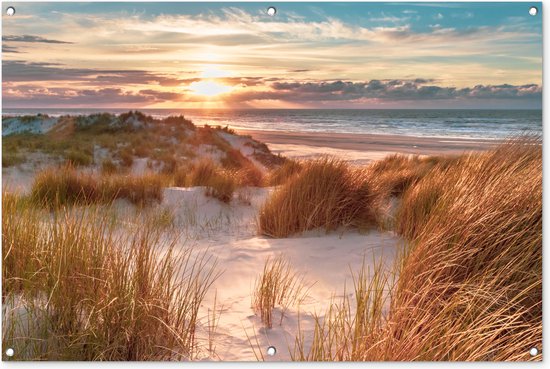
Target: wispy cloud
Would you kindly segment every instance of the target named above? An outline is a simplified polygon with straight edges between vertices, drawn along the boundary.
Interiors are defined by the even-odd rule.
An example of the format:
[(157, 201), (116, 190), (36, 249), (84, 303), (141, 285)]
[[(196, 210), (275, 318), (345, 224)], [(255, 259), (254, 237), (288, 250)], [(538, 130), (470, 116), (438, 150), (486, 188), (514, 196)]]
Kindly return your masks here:
[(2, 47), (2, 52), (5, 53), (20, 53), (20, 51), (15, 47), (3, 44)]
[[(541, 29), (522, 17), (510, 23), (510, 13), (494, 14), (482, 21), (483, 13), (459, 4), (388, 4), (385, 9), (362, 13), (324, 11), (324, 5), (292, 8), (271, 18), (242, 4), (232, 6), (205, 3), (201, 12), (169, 11), (178, 7), (160, 3), (156, 13), (134, 10), (79, 12), (76, 8), (59, 6), (54, 12), (32, 13), (32, 21), (11, 18), (4, 23), (3, 52), (3, 81), (7, 103), (33, 102), (83, 105), (87, 96), (91, 104), (138, 104), (142, 106), (199, 101), (204, 99), (189, 92), (189, 84), (206, 79), (232, 87), (232, 93), (224, 94), (223, 100), (235, 104), (245, 104), (251, 101), (302, 103), (348, 102), (359, 105), (369, 100), (392, 101), (454, 101), (462, 99), (479, 100), (482, 106), (484, 99), (539, 100), (542, 78)], [(28, 96), (35, 93), (35, 100)]]
[(7, 60), (2, 63), (2, 69), (4, 81), (9, 82), (20, 82), (65, 81), (87, 81), (91, 83), (116, 85), (127, 84), (125, 85), (142, 84), (156, 84), (166, 86), (175, 86), (181, 83), (180, 79), (164, 75), (156, 74), (149, 72), (140, 70), (71, 68), (55, 63), (38, 63), (26, 62), (18, 60)]
[(63, 41), (44, 38), (39, 36), (29, 35), (6, 35), (2, 37), (2, 41), (7, 42), (15, 42), (36, 43), (40, 43), (61, 44), (72, 44), (72, 42)]

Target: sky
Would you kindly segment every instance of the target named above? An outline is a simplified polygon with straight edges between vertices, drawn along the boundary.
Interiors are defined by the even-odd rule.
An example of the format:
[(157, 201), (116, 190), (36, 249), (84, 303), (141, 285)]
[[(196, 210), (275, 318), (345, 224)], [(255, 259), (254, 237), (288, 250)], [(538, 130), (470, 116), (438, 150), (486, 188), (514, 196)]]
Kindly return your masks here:
[[(11, 5), (17, 10), (14, 16), (2, 15), (2, 80), (4, 108), (372, 108), (540, 109), (542, 105), (542, 19), (540, 3), (320, 3), (99, 3), (29, 3), (3, 2), (4, 9)], [(528, 12), (531, 5), (538, 5), (539, 15), (531, 16)], [(275, 16), (269, 16), (266, 11), (271, 4), (278, 10)]]

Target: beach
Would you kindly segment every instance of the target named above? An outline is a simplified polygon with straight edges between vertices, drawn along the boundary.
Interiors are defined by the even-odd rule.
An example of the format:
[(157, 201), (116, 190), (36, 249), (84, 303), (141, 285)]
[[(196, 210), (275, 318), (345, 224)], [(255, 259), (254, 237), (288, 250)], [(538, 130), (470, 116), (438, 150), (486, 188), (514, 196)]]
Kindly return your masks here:
[(325, 154), (337, 155), (357, 164), (365, 164), (373, 160), (379, 160), (392, 153), (423, 155), (457, 155), (465, 152), (486, 150), (496, 146), (503, 141), (479, 138), (475, 139), (431, 137), (421, 137), (397, 135), (337, 133), (303, 132), (289, 132), (250, 130), (238, 130), (239, 134), (248, 135), (257, 140), (266, 143), (271, 150), (284, 156), (303, 159)]
[(2, 47), (2, 361), (302, 361), (345, 362), (541, 361), (542, 357), (543, 18), (540, 4), (510, 3), (315, 3), (157, 3), (119, 2), (17, 4), (4, 8)]
[[(133, 111), (117, 115), (109, 114), (54, 118), (46, 115), (3, 118), (3, 210), (8, 244), (36, 245), (25, 228), (38, 227), (37, 216), (49, 220), (51, 210), (60, 215), (36, 230), (49, 250), (62, 250), (61, 257), (72, 250), (64, 237), (51, 239), (58, 229), (68, 233), (76, 223), (83, 237), (94, 237), (87, 254), (100, 247), (110, 252), (105, 258), (126, 256), (130, 272), (143, 262), (120, 248), (144, 244), (131, 237), (146, 237), (148, 268), (174, 274), (166, 277), (183, 284), (166, 289), (167, 293), (176, 294), (196, 289), (195, 299), (147, 295), (151, 299), (168, 300), (170, 315), (194, 307), (186, 316), (195, 326), (175, 325), (182, 333), (175, 336), (172, 329), (158, 334), (175, 341), (181, 352), (160, 350), (145, 359), (248, 361), (316, 360), (315, 347), (352, 334), (357, 317), (373, 308), (370, 322), (383, 325), (392, 310), (390, 289), (396, 288), (400, 273), (432, 272), (412, 259), (400, 267), (405, 250), (412, 250), (418, 226), (430, 229), (419, 249), (437, 247), (451, 260), (461, 249), (448, 253), (445, 241), (433, 245), (430, 233), (454, 236), (461, 223), (452, 223), (454, 218), (470, 213), (468, 198), (456, 197), (452, 202), (466, 207), (448, 218), (445, 211), (431, 213), (432, 221), (426, 224), (421, 212), (436, 203), (423, 204), (422, 189), (429, 189), (429, 196), (468, 196), (459, 185), (463, 183), (484, 195), (486, 188), (495, 188), (492, 183), (477, 186), (477, 180), (497, 181), (501, 194), (493, 204), (492, 197), (473, 195), (495, 207), (525, 176), (513, 173), (515, 163), (526, 160), (536, 177), (540, 149), (531, 142), (525, 152), (519, 142), (499, 149), (502, 139), (466, 138), (334, 132), (249, 130), (237, 130), (227, 126), (197, 125), (181, 116), (158, 119)], [(7, 280), (12, 290), (7, 321), (15, 327), (23, 321), (27, 302), (18, 299), (17, 282), (29, 273), (24, 267)], [(128, 294), (125, 290), (113, 289), (119, 284), (107, 284), (113, 297), (95, 301), (97, 314), (95, 330), (112, 329), (104, 324), (103, 309), (117, 310), (108, 303)], [(536, 201), (539, 182), (534, 176), (534, 186), (523, 186), (521, 203), (526, 204), (520, 215), (533, 208), (532, 217), (537, 217)], [(59, 302), (56, 310), (68, 309), (62, 299), (71, 293), (56, 289), (54, 278), (47, 287), (30, 277), (32, 289), (54, 291)], [(38, 337), (43, 320), (37, 318), (26, 332), (15, 331), (14, 346), (27, 344), (25, 337)], [(120, 239), (95, 236), (107, 219)], [(319, 322), (326, 324), (323, 335), (338, 334), (324, 343), (316, 333)], [(432, 292), (432, 285), (423, 279), (410, 288)], [(364, 356), (346, 356), (347, 360), (386, 359), (365, 352)], [(438, 341), (443, 320), (429, 330), (433, 340)], [(135, 335), (156, 338), (157, 332), (148, 326)], [(502, 167), (503, 176), (483, 172), (496, 163)], [(19, 259), (43, 258), (29, 247)], [(273, 278), (273, 292), (260, 287), (264, 278)], [(483, 151), (490, 155), (471, 155), (468, 160), (456, 161), (454, 157)], [(370, 331), (374, 340), (385, 341), (385, 331)], [(414, 319), (424, 319), (414, 303), (409, 309)], [(192, 329), (191, 341), (179, 342), (179, 336)], [(278, 348), (275, 356), (263, 355), (269, 345)], [(150, 321), (145, 309), (135, 322)], [(165, 284), (151, 273), (149, 284)], [(337, 343), (344, 350), (350, 349), (348, 340)], [(449, 221), (449, 226), (429, 228), (441, 222)], [(91, 359), (113, 359), (117, 356), (95, 356)], [(79, 214), (91, 220), (80, 224)], [(290, 283), (288, 295), (283, 293), (285, 283)], [(174, 273), (163, 264), (174, 263)], [(492, 247), (498, 242), (489, 240), (486, 247)], [(188, 265), (192, 269), (182, 271), (177, 268)], [(440, 259), (428, 260), (437, 267)], [(262, 305), (258, 296), (271, 302)], [(269, 294), (280, 295), (276, 303)], [(328, 350), (325, 359), (335, 359)], [(102, 278), (120, 270), (116, 267)], [(477, 266), (477, 260), (463, 259)], [(74, 278), (68, 269), (66, 280)], [(478, 216), (465, 220), (476, 223)], [(120, 324), (132, 326), (130, 319)], [(53, 350), (45, 353), (58, 358)], [(356, 336), (356, 345), (364, 340)], [(93, 287), (92, 277), (86, 284)], [(85, 334), (87, 327), (76, 333)]]

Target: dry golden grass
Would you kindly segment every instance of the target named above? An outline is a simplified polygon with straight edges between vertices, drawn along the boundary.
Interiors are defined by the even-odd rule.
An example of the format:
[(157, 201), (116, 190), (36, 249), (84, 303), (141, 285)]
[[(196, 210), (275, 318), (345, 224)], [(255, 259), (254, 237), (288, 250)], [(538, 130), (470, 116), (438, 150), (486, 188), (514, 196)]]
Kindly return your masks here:
[(262, 186), (264, 177), (264, 173), (256, 166), (250, 162), (245, 165), (234, 173), (239, 186), (243, 186), (260, 187)]
[(155, 202), (161, 202), (163, 194), (162, 190), (167, 180), (165, 176), (154, 173), (146, 173), (141, 175), (124, 175), (108, 176), (101, 179), (101, 186), (105, 188), (105, 193), (112, 194), (110, 197), (127, 199), (134, 204), (142, 206)]
[(38, 173), (33, 182), (30, 196), (35, 202), (50, 207), (58, 207), (66, 205), (86, 205), (102, 203), (107, 203), (118, 198), (124, 198), (135, 204), (142, 205), (161, 200), (163, 183), (167, 180), (162, 176), (151, 172), (139, 176), (135, 175), (97, 175), (77, 171), (73, 166), (63, 166), (55, 168), (50, 168)]
[[(394, 304), (399, 307), (393, 312), (400, 325), (392, 327), (396, 336), (407, 337), (412, 342), (407, 349), (420, 359), (432, 357), (450, 360), (528, 360), (528, 347), (541, 346), (542, 320), (542, 149), (538, 140), (520, 139), (503, 145), (489, 152), (462, 156), (458, 162), (443, 171), (435, 171), (409, 190), (403, 197), (402, 210), (397, 217), (398, 230), (412, 239), (414, 247), (402, 271), (398, 291)], [(423, 212), (417, 227), (410, 227), (411, 218), (420, 212), (418, 208)], [(427, 329), (418, 322), (431, 321), (440, 325)], [(435, 343), (436, 336), (448, 338), (445, 345)], [(419, 316), (410, 313), (413, 306), (423, 314)], [(423, 334), (428, 340), (411, 340)], [(427, 188), (433, 188), (432, 199), (427, 194)]]
[[(357, 311), (367, 311), (360, 318), (357, 313), (348, 314), (349, 300), (333, 306), (323, 318), (318, 317), (311, 346), (306, 347), (303, 332), (297, 336), (293, 359), (298, 360), (319, 360), (466, 361), (541, 360), (541, 354), (531, 358), (528, 350), (532, 347), (542, 348), (542, 149), (538, 140), (520, 138), (488, 152), (463, 155), (450, 165), (433, 169), (405, 191), (396, 222), (397, 230), (412, 242), (390, 275), (378, 269), (366, 285), (363, 281), (356, 291)], [(383, 294), (371, 294), (382, 287), (389, 291), (390, 299), (387, 312), (380, 308), (386, 303)], [(396, 283), (387, 283), (391, 274), (400, 275)], [(360, 302), (369, 295), (368, 303)], [(365, 310), (361, 306), (377, 306)]]
[(60, 167), (52, 167), (44, 170), (37, 174), (32, 185), (31, 192), (31, 198), (37, 203), (52, 207), (58, 207), (66, 204), (70, 205), (74, 204), (81, 205), (97, 203), (106, 201), (107, 193), (101, 192), (98, 182), (92, 174), (84, 173), (79, 173), (73, 166), (67, 165)]
[(270, 171), (266, 179), (267, 186), (277, 186), (285, 183), (297, 174), (302, 170), (302, 166), (300, 162), (293, 159), (287, 159), (284, 163), (278, 166), (274, 169)]
[(205, 194), (209, 196), (213, 197), (223, 202), (228, 203), (233, 199), (233, 195), (237, 187), (236, 178), (235, 180), (234, 174), (226, 171), (216, 171), (214, 175), (209, 179), (206, 189)]
[(293, 270), (288, 260), (281, 255), (274, 258), (267, 257), (263, 271), (256, 281), (252, 305), (254, 310), (259, 314), (262, 321), (266, 327), (272, 328), (273, 324), (273, 310), (278, 306), (281, 308), (280, 325), (284, 317), (285, 312), (290, 306), (301, 303), (305, 297), (306, 292), (304, 287), (303, 278)]
[(112, 174), (116, 173), (119, 169), (115, 163), (109, 158), (105, 158), (101, 163), (101, 172), (104, 174)]
[(172, 184), (177, 187), (183, 187), (187, 186), (188, 183), (189, 169), (187, 166), (181, 166), (177, 168), (176, 169), (173, 175), (173, 180)]
[(333, 299), (323, 315), (313, 314), (314, 328), (312, 335), (306, 338), (300, 327), (289, 353), (293, 361), (360, 361), (369, 360), (366, 356), (370, 350), (378, 350), (381, 343), (377, 341), (385, 323), (383, 319), (384, 313), (391, 295), (391, 290), (395, 280), (395, 275), (385, 270), (382, 260), (374, 260), (372, 268), (367, 267), (364, 259), (361, 269), (356, 273), (352, 273), (353, 283), (353, 293), (351, 294), (344, 290), (341, 299)]
[(29, 201), (18, 195), (2, 191), (2, 279), (3, 277), (2, 290), (3, 296), (5, 296), (10, 292), (20, 292), (25, 290), (26, 282), (33, 271), (38, 270), (38, 265), (35, 258), (29, 256), (38, 253), (37, 247), (39, 239), (41, 235), (39, 223), (40, 219), (37, 210), (30, 206)]
[(371, 206), (372, 198), (365, 171), (351, 167), (343, 161), (329, 156), (303, 163), (301, 172), (290, 179), (284, 184), (276, 189), (260, 210), (259, 229), (262, 234), (273, 237), (286, 237), (293, 234), (317, 228), (323, 228), (328, 231), (333, 230), (341, 226), (355, 226), (362, 227), (375, 221)]
[(215, 163), (211, 159), (205, 158), (193, 164), (189, 172), (188, 178), (188, 182), (190, 186), (206, 186), (209, 182), (213, 176), (215, 176), (218, 169)]
[(394, 154), (373, 163), (367, 169), (369, 173), (369, 180), (377, 197), (386, 198), (392, 196), (400, 196), (413, 184), (425, 176), (436, 166), (443, 168), (451, 165), (456, 157), (436, 156), (422, 157), (415, 155)]
[(187, 184), (191, 186), (205, 186), (206, 188), (205, 194), (226, 203), (230, 202), (237, 187), (237, 181), (234, 174), (231, 172), (221, 168), (210, 159), (203, 159), (193, 165), (192, 165), (188, 176), (186, 176)]
[(215, 271), (215, 262), (203, 253), (195, 253), (189, 248), (174, 248), (179, 240), (161, 234), (154, 225), (146, 223), (126, 232), (118, 232), (113, 225), (110, 215), (99, 208), (62, 210), (50, 213), (16, 196), (3, 193), (3, 300), (4, 304), (3, 325), (3, 346), (14, 348), (19, 360), (183, 360), (192, 358), (198, 347), (195, 333), (199, 317), (198, 312), (207, 291), (218, 275)]
[(232, 170), (236, 170), (250, 166), (252, 164), (250, 160), (244, 156), (240, 150), (232, 147), (226, 147), (225, 150), (225, 156), (221, 160), (221, 165), (226, 169)]

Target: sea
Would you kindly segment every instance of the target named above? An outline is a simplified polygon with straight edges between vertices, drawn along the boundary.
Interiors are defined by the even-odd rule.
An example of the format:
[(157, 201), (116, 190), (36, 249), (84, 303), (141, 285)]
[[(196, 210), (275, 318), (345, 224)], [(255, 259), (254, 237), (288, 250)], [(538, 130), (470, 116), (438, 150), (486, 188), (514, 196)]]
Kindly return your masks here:
[[(326, 109), (253, 109), (233, 110), (217, 109), (213, 110), (197, 109), (138, 109), (144, 113), (156, 117), (182, 114), (197, 125), (220, 125), (238, 129), (303, 132), (317, 132), (385, 134), (412, 136), (476, 139), (500, 139), (524, 135), (542, 135), (542, 110), (421, 110), (411, 109), (407, 110), (389, 109), (384, 110)], [(70, 115), (83, 115), (104, 112), (119, 114), (130, 109), (3, 109), (3, 116), (47, 114), (51, 116)]]

